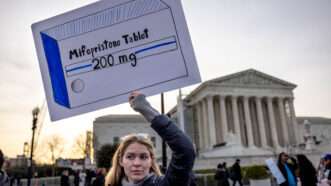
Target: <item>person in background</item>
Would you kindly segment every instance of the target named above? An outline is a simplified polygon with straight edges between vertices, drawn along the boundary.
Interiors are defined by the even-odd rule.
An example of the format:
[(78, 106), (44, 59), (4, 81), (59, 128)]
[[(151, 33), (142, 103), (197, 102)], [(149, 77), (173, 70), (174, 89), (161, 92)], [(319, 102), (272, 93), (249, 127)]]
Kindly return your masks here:
[(85, 186), (91, 186), (92, 182), (92, 178), (95, 177), (95, 172), (93, 170), (87, 169), (86, 170), (86, 175), (85, 182)]
[(144, 95), (138, 92), (134, 92), (130, 95), (129, 100), (130, 104), (133, 109), (141, 114), (147, 121), (151, 123), (151, 126), (169, 146), (173, 153), (171, 160), (164, 176), (162, 176), (157, 163), (153, 143), (146, 135), (138, 134), (132, 134), (121, 138), (121, 142), (112, 159), (112, 166), (106, 177), (105, 184), (107, 186), (186, 186), (191, 184), (192, 172), (195, 156), (195, 152), (194, 147), (190, 139), (166, 116), (162, 115), (147, 102)]
[(69, 171), (68, 170), (64, 170), (62, 173), (60, 180), (61, 184), (61, 186), (70, 186), (69, 179)]
[(324, 172), (325, 168), (324, 163), (324, 155), (323, 155), (320, 160), (319, 165), (317, 167), (317, 173), (318, 183), (320, 183), (324, 178)]
[(289, 155), (284, 152), (281, 152), (278, 157), (278, 167), (283, 175), (286, 181), (283, 183), (279, 185), (282, 186), (297, 186), (297, 181), (295, 172), (296, 170), (296, 163), (293, 159), (289, 159)]
[(229, 186), (229, 180), (228, 182), (229, 174), (226, 168), (226, 163), (224, 162), (223, 164), (219, 164), (217, 165), (217, 169), (215, 174), (214, 179), (217, 180), (217, 186)]
[(80, 171), (79, 170), (75, 170), (73, 173), (74, 179), (74, 186), (79, 186), (80, 178), (79, 177)]
[(325, 185), (329, 185), (330, 186), (331, 184), (331, 154), (326, 154), (323, 159), (324, 159), (324, 168), (325, 166), (324, 173), (324, 177), (321, 182), (322, 183)]
[(242, 181), (242, 177), (240, 163), (240, 159), (236, 159), (236, 162), (232, 165), (231, 172), (232, 176), (231, 174), (231, 178), (233, 181), (233, 186), (237, 185), (236, 184), (236, 182), (238, 182), (240, 186), (243, 186)]
[(317, 172), (311, 161), (304, 155), (302, 154), (298, 154), (297, 157), (298, 166), (299, 170), (299, 177), (301, 182), (301, 186), (316, 186), (318, 181), (317, 178)]
[(85, 170), (81, 170), (79, 173), (79, 186), (86, 186), (86, 182), (85, 181), (86, 177), (86, 173)]
[(105, 178), (106, 172), (107, 174), (106, 168), (98, 168), (96, 172), (96, 177), (92, 184), (92, 186), (104, 186), (105, 184)]
[(6, 172), (2, 168), (5, 162), (5, 159), (2, 151), (0, 149), (0, 186), (7, 186), (11, 183), (10, 182), (9, 178)]

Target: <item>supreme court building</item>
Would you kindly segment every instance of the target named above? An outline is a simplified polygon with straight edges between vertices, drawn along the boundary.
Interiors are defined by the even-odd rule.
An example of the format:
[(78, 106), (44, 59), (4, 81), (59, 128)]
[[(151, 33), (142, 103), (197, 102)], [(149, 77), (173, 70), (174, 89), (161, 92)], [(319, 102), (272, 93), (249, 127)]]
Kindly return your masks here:
[[(243, 164), (259, 164), (269, 157), (276, 157), (279, 152), (283, 151), (291, 153), (290, 149), (297, 149), (299, 144), (304, 142), (304, 129), (303, 120), (308, 120), (312, 122), (313, 136), (321, 136), (321, 131), (331, 131), (331, 119), (315, 118), (301, 118), (298, 124), (293, 102), (294, 98), (293, 90), (296, 88), (296, 85), (253, 69), (246, 70), (204, 82), (182, 99), (178, 99), (178, 104), (172, 109), (168, 113), (185, 132), (190, 136), (196, 147), (197, 151), (197, 160), (195, 164), (195, 168), (211, 168), (221, 161), (233, 162), (235, 158), (241, 158)], [(116, 143), (121, 136), (134, 132), (145, 133), (149, 134), (154, 140), (155, 146), (157, 150), (158, 157), (161, 157), (161, 140), (141, 116), (127, 115), (109, 115), (97, 118), (94, 122), (93, 127), (95, 139), (94, 147), (95, 151), (102, 145), (108, 143)], [(327, 133), (318, 138), (330, 141), (331, 134)], [(316, 153), (316, 160), (320, 158), (320, 154)], [(328, 143), (324, 146), (329, 147)]]
[[(294, 99), (293, 90), (297, 86), (291, 83), (252, 69), (210, 80), (203, 83), (183, 99), (183, 110), (185, 117), (184, 121), (186, 131), (194, 141), (199, 153), (208, 157), (216, 156), (220, 153), (224, 155), (228, 154), (229, 156), (243, 154), (253, 154), (257, 152), (264, 154), (281, 151), (297, 144), (299, 140), (296, 132), (297, 124), (293, 101)], [(176, 109), (172, 112), (174, 116), (180, 111)], [(228, 146), (232, 146), (232, 153), (229, 154)], [(220, 151), (215, 153), (215, 149), (222, 149), (223, 147), (224, 151)], [(233, 151), (236, 147), (238, 151)]]

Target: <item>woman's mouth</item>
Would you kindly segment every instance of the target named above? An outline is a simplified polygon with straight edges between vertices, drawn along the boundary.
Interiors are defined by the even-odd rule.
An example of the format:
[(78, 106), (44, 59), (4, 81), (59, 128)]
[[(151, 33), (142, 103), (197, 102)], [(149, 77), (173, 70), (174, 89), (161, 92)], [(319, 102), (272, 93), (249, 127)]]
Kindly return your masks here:
[(132, 172), (132, 173), (136, 175), (137, 174), (138, 175), (143, 173), (143, 171), (141, 170), (135, 170), (130, 172)]

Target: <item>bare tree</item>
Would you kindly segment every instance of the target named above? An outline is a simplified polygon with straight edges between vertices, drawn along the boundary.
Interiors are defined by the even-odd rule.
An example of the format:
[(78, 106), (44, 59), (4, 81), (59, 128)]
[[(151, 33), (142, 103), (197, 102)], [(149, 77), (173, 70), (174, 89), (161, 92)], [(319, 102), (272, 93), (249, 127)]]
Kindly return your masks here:
[(48, 146), (51, 153), (51, 158), (53, 166), (52, 173), (53, 176), (55, 176), (55, 160), (60, 157), (61, 153), (63, 152), (64, 146), (64, 142), (63, 138), (57, 135), (52, 135), (54, 136), (51, 136), (47, 143)]
[(86, 142), (86, 133), (82, 133), (76, 137), (73, 145), (73, 149), (74, 153), (78, 155), (80, 157), (85, 158), (88, 152), (87, 153)]
[(90, 156), (91, 156), (93, 146), (92, 144), (93, 142), (92, 137), (92, 133), (91, 131), (87, 131), (83, 133), (76, 137), (73, 147), (74, 153), (78, 155), (79, 157), (86, 158), (86, 157), (91, 158)]
[(60, 156), (64, 149), (64, 142), (63, 138), (58, 135), (52, 135), (47, 141), (47, 145), (50, 151), (51, 155), (51, 160), (53, 164), (55, 164), (55, 160), (60, 157)]
[(35, 152), (35, 160), (37, 163), (38, 164), (49, 164), (53, 163), (51, 161), (51, 157), (49, 152), (47, 143), (45, 141), (41, 141), (43, 142), (39, 143), (38, 147)]
[(38, 163), (45, 164), (54, 164), (57, 158), (59, 158), (64, 150), (64, 139), (60, 136), (55, 134), (53, 135), (42, 138), (39, 144), (37, 150), (36, 148), (35, 158)]

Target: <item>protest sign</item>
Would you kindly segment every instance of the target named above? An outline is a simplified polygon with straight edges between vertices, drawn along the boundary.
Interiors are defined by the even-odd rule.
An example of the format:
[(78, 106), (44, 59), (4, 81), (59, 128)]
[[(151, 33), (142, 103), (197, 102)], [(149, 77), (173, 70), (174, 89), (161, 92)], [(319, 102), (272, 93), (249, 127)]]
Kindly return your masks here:
[(117, 0), (108, 1), (104, 0), (31, 25), (32, 29), (48, 105), (52, 121), (126, 102), (130, 93), (135, 90), (139, 90), (148, 96), (190, 85), (201, 81), (181, 3), (177, 0), (133, 0), (129, 1)]
[(265, 160), (267, 166), (274, 177), (276, 178), (277, 184), (281, 184), (285, 182), (286, 181), (283, 175), (279, 169), (277, 165), (272, 158), (268, 158), (270, 159)]

